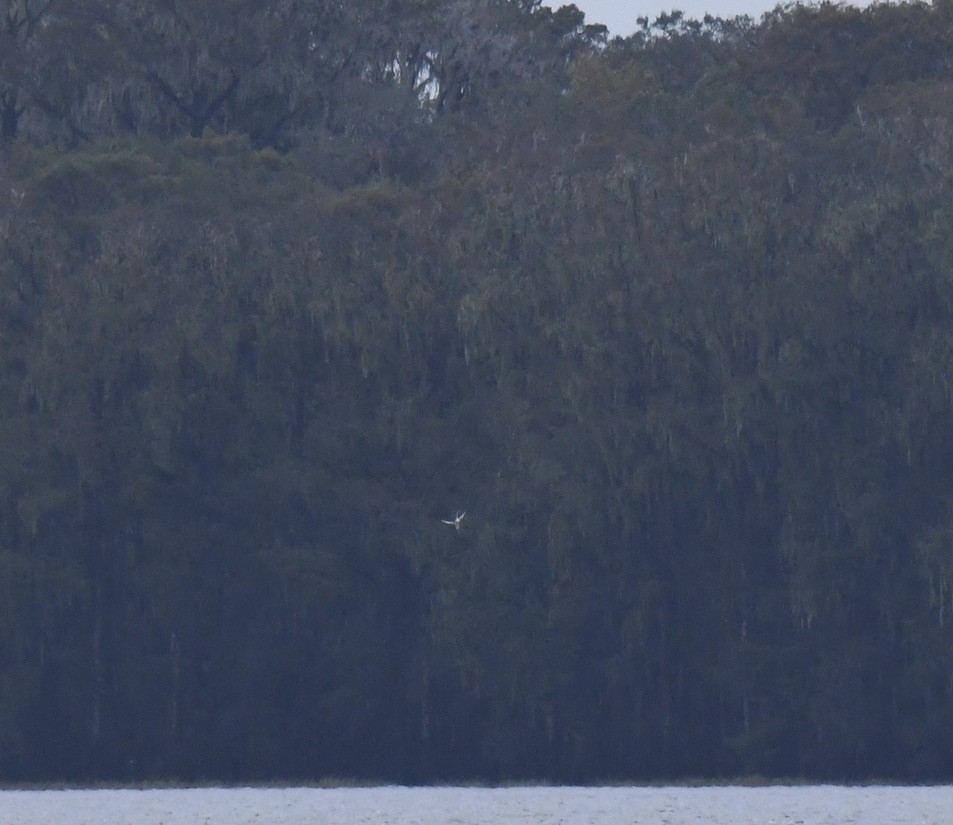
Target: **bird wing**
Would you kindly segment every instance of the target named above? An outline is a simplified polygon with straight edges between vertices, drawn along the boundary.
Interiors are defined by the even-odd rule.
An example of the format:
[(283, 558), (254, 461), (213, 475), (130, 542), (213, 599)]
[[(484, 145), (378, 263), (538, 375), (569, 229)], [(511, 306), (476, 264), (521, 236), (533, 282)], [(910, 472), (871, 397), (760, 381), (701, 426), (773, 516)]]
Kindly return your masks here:
[(448, 525), (453, 525), (457, 522), (453, 521), (450, 521), (442, 519), (441, 518), (441, 522)]

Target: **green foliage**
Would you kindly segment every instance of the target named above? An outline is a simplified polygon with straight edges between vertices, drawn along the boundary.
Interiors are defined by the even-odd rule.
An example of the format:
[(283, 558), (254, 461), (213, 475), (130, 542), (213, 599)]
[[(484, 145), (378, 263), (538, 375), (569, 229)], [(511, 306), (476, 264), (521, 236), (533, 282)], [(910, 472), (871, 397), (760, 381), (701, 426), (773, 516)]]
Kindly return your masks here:
[[(548, 778), (561, 781), (733, 775), (937, 779), (953, 771), (953, 544), (953, 336), (953, 184), (946, 5), (781, 7), (757, 23), (664, 16), (628, 40), (610, 42), (572, 6), (553, 11), (535, 2), (297, 4), (3, 3), (0, 85), (0, 776), (9, 779), (262, 779), (335, 775), (406, 781)], [(72, 9), (91, 25), (71, 41)], [(466, 510), (459, 531), (440, 522)]]

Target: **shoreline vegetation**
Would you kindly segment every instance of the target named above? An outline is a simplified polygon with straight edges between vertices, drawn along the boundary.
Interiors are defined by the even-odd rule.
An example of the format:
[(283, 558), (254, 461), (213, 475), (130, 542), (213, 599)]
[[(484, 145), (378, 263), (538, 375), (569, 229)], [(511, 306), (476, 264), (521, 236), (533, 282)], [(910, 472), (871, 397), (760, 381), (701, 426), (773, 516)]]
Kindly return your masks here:
[(8, 783), (337, 776), (428, 785), (479, 778), (584, 783), (603, 777), (806, 777), (809, 782), (953, 778), (953, 1), (778, 7), (758, 21), (666, 14), (617, 40), (571, 5), (553, 10), (535, 0), (0, 0), (0, 779)]
[(132, 790), (140, 791), (173, 790), (300, 789), (370, 789), (381, 788), (442, 789), (467, 788), (493, 790), (528, 788), (629, 788), (633, 789), (694, 788), (851, 787), (863, 788), (867, 787), (930, 788), (950, 786), (951, 782), (941, 781), (909, 782), (887, 779), (874, 779), (859, 781), (819, 781), (803, 778), (773, 778), (752, 776), (743, 777), (703, 779), (699, 778), (683, 778), (666, 781), (633, 782), (615, 781), (584, 783), (562, 783), (525, 781), (490, 783), (475, 780), (452, 783), (434, 783), (412, 784), (384, 781), (379, 782), (332, 778), (309, 781), (218, 782), (214, 781), (184, 782), (169, 781), (118, 783), (0, 783), (0, 793), (10, 791), (65, 791)]

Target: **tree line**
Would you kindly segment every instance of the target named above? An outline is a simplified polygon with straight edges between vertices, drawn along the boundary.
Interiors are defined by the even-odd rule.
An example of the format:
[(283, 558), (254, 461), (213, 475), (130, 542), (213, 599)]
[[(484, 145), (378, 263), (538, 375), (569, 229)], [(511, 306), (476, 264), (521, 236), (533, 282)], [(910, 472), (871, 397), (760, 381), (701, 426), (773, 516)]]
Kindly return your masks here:
[[(572, 5), (554, 11), (534, 0), (207, 1), (3, 0), (0, 14), (0, 778), (9, 781), (271, 780), (339, 776), (384, 781), (629, 780), (740, 776), (929, 780), (953, 775), (953, 242), (953, 3), (777, 8), (759, 21), (664, 14), (626, 39), (611, 39)], [(440, 522), (465, 510), (459, 531)]]

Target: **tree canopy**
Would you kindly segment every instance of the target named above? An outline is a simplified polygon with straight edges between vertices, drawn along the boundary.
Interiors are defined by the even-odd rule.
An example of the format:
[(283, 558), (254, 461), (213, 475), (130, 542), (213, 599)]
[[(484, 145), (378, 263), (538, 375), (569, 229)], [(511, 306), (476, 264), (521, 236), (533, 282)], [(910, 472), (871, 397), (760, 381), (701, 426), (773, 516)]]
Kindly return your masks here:
[[(933, 779), (953, 776), (953, 115), (953, 4), (780, 6), (759, 21), (663, 15), (627, 39), (611, 39), (572, 5), (554, 11), (535, 0), (64, 1), (0, 0), (0, 780), (308, 779), (329, 775), (388, 781), (523, 780), (583, 781), (736, 776)], [(465, 510), (459, 531), (440, 522)]]

